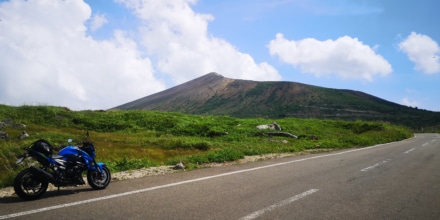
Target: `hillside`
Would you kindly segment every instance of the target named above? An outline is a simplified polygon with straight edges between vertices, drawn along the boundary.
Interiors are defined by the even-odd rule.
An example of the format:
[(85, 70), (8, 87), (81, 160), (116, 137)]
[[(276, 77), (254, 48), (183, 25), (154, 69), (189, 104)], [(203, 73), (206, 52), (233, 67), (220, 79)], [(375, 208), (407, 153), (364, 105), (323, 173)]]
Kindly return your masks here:
[[(204, 116), (178, 113), (138, 110), (89, 111), (72, 111), (65, 107), (45, 106), (8, 106), (0, 104), (0, 180), (0, 187), (11, 185), (17, 172), (25, 168), (16, 164), (17, 156), (23, 154), (25, 148), (35, 141), (42, 138), (47, 140), (58, 150), (67, 143), (67, 139), (72, 138), (75, 143), (79, 143), (86, 138), (85, 133), (89, 134), (88, 140), (93, 142), (97, 153), (97, 160), (107, 163), (112, 172), (162, 165), (174, 165), (179, 162), (183, 162), (188, 169), (193, 169), (204, 163), (218, 163), (241, 159), (245, 156), (262, 155), (270, 153), (287, 153), (309, 151), (314, 152), (324, 150), (366, 146), (406, 139), (413, 135), (409, 129), (387, 123), (358, 121), (352, 122), (344, 121), (292, 118), (276, 119), (277, 124), (282, 127), (282, 131), (296, 135), (296, 138), (291, 136), (281, 136), (271, 130), (261, 130), (256, 127), (262, 125), (272, 124), (274, 120), (258, 118), (235, 118), (227, 116)], [(20, 137), (25, 130), (29, 137)]]
[(407, 126), (415, 129), (440, 127), (440, 113), (412, 108), (394, 103), (362, 92), (342, 89), (332, 89), (292, 82), (261, 82), (226, 78), (216, 73), (210, 73), (193, 80), (155, 94), (118, 106), (114, 108), (122, 110), (139, 109), (207, 115), (226, 115), (244, 118), (254, 117), (273, 118), (298, 117), (303, 118), (333, 119), (356, 120), (385, 121)]

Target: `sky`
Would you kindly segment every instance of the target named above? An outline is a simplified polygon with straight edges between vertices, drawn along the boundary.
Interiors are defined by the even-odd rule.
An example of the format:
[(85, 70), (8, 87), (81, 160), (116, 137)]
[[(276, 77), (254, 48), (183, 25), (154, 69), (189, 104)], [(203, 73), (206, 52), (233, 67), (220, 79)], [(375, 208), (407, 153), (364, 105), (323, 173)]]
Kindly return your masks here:
[(0, 104), (16, 106), (27, 105), (48, 105), (68, 107), (73, 110), (88, 110), (109, 109), (164, 90), (212, 72), (216, 72), (228, 78), (262, 81), (283, 81), (296, 82), (329, 88), (354, 90), (364, 92), (392, 102), (416, 108), (440, 112), (440, 29), (438, 23), (440, 19), (440, 1), (436, 0), (253, 0), (6, 0), (0, 0)]

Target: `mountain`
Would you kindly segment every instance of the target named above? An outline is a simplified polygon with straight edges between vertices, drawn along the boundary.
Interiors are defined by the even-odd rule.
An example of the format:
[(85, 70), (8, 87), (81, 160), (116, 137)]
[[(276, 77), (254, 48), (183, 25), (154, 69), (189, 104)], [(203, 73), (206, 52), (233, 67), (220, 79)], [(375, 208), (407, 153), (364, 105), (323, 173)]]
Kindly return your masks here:
[(245, 118), (256, 117), (273, 118), (294, 117), (328, 119), (386, 121), (415, 128), (440, 126), (440, 112), (433, 112), (401, 105), (358, 91), (342, 89), (333, 89), (292, 82), (282, 82), (276, 81), (261, 82), (246, 80), (230, 79), (216, 73), (210, 73), (193, 80), (163, 91), (113, 108), (121, 110), (141, 109), (207, 115), (226, 115)]

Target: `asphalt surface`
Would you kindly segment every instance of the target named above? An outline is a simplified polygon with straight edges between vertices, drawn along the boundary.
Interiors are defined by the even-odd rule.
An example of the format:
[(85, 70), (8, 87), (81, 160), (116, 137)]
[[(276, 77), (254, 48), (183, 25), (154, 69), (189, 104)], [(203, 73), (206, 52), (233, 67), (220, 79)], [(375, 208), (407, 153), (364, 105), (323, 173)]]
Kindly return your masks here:
[(72, 189), (63, 189), (59, 192), (48, 192), (40, 200), (27, 202), (23, 201), (17, 197), (0, 198), (0, 219), (244, 219), (405, 219), (440, 219), (440, 134), (417, 134), (414, 138), (403, 141), (363, 148), (291, 157), (238, 165), (210, 168), (161, 176), (153, 176), (130, 180), (112, 182), (106, 190), (94, 191), (89, 186)]

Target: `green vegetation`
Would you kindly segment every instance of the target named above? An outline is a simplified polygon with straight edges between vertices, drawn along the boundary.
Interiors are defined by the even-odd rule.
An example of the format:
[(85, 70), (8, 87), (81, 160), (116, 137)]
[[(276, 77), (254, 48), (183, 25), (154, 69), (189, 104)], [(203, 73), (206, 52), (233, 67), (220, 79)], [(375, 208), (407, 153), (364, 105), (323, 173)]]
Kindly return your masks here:
[[(67, 108), (48, 106), (25, 106), (15, 107), (0, 105), (0, 121), (9, 119), (16, 123), (26, 124), (26, 128), (10, 125), (0, 129), (8, 134), (9, 138), (5, 140), (0, 140), (0, 187), (11, 185), (14, 177), (23, 168), (15, 164), (16, 157), (25, 152), (22, 150), (41, 137), (47, 140), (55, 147), (60, 147), (67, 144), (67, 139), (72, 138), (77, 142), (81, 142), (88, 130), (97, 152), (97, 160), (106, 162), (113, 172), (117, 171), (162, 165), (173, 165), (180, 161), (190, 168), (195, 168), (202, 163), (232, 161), (242, 158), (247, 155), (257, 155), (269, 153), (297, 152), (312, 149), (337, 149), (368, 146), (377, 144), (405, 139), (412, 136), (412, 132), (407, 128), (382, 122), (353, 121), (286, 118), (275, 120), (284, 131), (297, 135), (298, 139), (282, 137), (269, 137), (264, 130), (255, 129), (257, 125), (274, 123), (274, 120), (259, 118), (235, 118), (227, 116), (206, 116), (138, 110), (112, 111), (71, 111)], [(18, 138), (23, 129), (31, 136), (22, 140)]]

